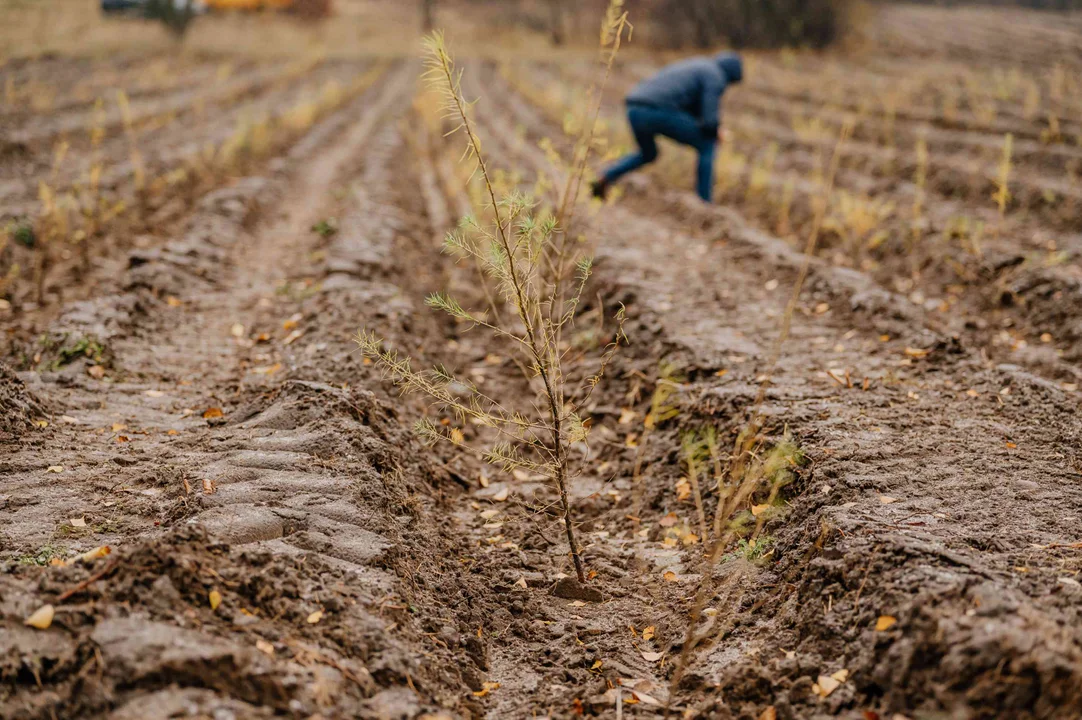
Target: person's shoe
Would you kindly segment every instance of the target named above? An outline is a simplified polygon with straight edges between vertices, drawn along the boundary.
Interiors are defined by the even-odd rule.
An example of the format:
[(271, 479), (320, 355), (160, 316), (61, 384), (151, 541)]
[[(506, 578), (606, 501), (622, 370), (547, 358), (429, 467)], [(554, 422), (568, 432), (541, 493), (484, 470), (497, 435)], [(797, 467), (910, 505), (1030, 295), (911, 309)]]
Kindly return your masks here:
[(606, 199), (609, 183), (602, 178), (591, 183), (591, 192), (593, 197), (602, 200)]

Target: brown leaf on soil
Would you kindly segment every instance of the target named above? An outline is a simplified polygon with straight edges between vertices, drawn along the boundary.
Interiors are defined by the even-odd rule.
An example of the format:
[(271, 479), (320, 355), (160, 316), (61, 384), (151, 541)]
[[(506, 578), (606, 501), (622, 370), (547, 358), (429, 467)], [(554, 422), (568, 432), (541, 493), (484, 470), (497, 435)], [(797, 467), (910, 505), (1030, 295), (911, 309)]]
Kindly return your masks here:
[(813, 692), (823, 698), (827, 697), (836, 689), (840, 686), (841, 682), (830, 676), (821, 674), (818, 678), (817, 683), (813, 685)]
[(885, 505), (894, 503), (898, 501), (898, 499), (893, 497), (884, 495), (880, 495), (879, 498), (880, 503)]
[(82, 517), (78, 518), (74, 518), (69, 521), (73, 527), (86, 527), (86, 523), (85, 518)]
[(691, 495), (691, 488), (690, 484), (686, 478), (682, 478), (676, 483), (675, 488), (677, 495), (677, 500), (681, 502), (686, 501)]
[(654, 626), (648, 626), (643, 630), (642, 637), (643, 641), (648, 641), (652, 639), (655, 635), (656, 627)]
[(274, 646), (269, 642), (265, 640), (261, 639), (257, 639), (256, 644), (257, 649), (269, 656), (273, 656), (275, 652)]
[(910, 347), (906, 347), (904, 352), (906, 356), (914, 358), (922, 358), (927, 356), (932, 351), (929, 349), (923, 349)]
[(491, 499), (497, 502), (503, 502), (507, 500), (509, 496), (509, 488), (505, 486), (493, 495)]
[(245, 328), (243, 324), (235, 323), (231, 326), (230, 333), (234, 338), (241, 338), (245, 333)]
[(777, 720), (777, 715), (776, 710), (774, 706), (769, 706), (759, 715), (758, 720)]
[(102, 379), (105, 375), (105, 368), (100, 365), (94, 365), (87, 368), (87, 374), (95, 379)]
[(477, 697), (484, 697), (493, 691), (499, 689), (501, 683), (497, 682), (491, 682), (487, 681), (482, 683), (482, 689), (479, 691), (474, 691), (473, 695)]
[(889, 615), (882, 615), (878, 617), (875, 627), (876, 631), (886, 631), (897, 623), (897, 618)]
[(129, 437), (122, 435), (118, 435), (116, 438), (116, 442), (121, 443), (125, 443), (130, 441)]
[(220, 606), (222, 599), (220, 592), (216, 589), (212, 589), (208, 595), (208, 599), (210, 606), (212, 610), (216, 610)]
[(317, 610), (307, 615), (306, 622), (309, 624), (315, 624), (319, 623), (323, 616), (323, 612), (321, 610)]
[(275, 373), (282, 369), (282, 363), (275, 363), (275, 364), (268, 366), (261, 367), (253, 369), (252, 372), (258, 374), (270, 375)]
[(515, 582), (515, 586), (525, 589), (528, 587), (527, 581), (526, 581), (525, 577), (521, 577)]
[(218, 407), (211, 407), (204, 411), (202, 415), (203, 419), (209, 419), (220, 418), (224, 416), (222, 409)]
[(160, 390), (151, 390), (147, 390), (144, 394), (149, 397), (156, 398), (164, 397), (165, 393)]
[(120, 423), (113, 423), (111, 427), (113, 433), (117, 433), (115, 432), (120, 432), (127, 429), (126, 424)]
[(64, 466), (58, 465), (54, 465), (47, 468), (46, 473), (55, 473), (59, 474), (64, 472)]
[(43, 419), (36, 419), (31, 421), (34, 426), (43, 429), (48, 427), (49, 425), (48, 421)]
[(649, 662), (657, 662), (663, 657), (663, 653), (659, 652), (641, 651), (641, 654), (644, 659)]
[(751, 505), (751, 511), (753, 516), (757, 517), (767, 510), (771, 506), (768, 504), (764, 504), (760, 505)]
[(479, 483), (480, 487), (485, 488), (489, 488), (489, 479), (486, 475), (482, 474), (479, 478)]
[(659, 521), (659, 525), (666, 528), (675, 526), (679, 520), (678, 516), (673, 512), (671, 512), (666, 515)]
[(213, 480), (207, 479), (202, 479), (202, 486), (204, 494), (210, 495), (215, 493), (217, 489), (214, 484)]
[(678, 582), (678, 576), (674, 572), (670, 571), (666, 571), (663, 575), (664, 580), (668, 582)]
[(48, 629), (51, 626), (55, 613), (54, 607), (50, 604), (46, 604), (25, 619), (24, 624), (31, 627), (42, 630)]
[(107, 545), (103, 545), (69, 559), (64, 564), (69, 565), (81, 562), (89, 562), (107, 556), (112, 552), (111, 547)]
[(460, 429), (456, 428), (452, 428), (449, 434), (451, 442), (455, 444), (462, 444), (464, 441), (464, 434)]
[(631, 433), (626, 436), (625, 442), (625, 446), (629, 448), (634, 448), (638, 447), (638, 435), (635, 433)]

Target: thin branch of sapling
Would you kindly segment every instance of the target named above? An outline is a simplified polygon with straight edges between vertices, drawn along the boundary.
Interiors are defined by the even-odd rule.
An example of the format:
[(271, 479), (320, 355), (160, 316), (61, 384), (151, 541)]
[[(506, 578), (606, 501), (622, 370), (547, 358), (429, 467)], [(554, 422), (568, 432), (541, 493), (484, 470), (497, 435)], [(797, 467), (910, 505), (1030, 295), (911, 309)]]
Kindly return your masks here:
[[(416, 423), (417, 435), (429, 441), (446, 441), (508, 471), (527, 470), (551, 480), (558, 493), (560, 512), (578, 581), (585, 584), (587, 577), (572, 515), (569, 485), (574, 476), (570, 448), (587, 439), (588, 429), (577, 411), (584, 400), (568, 388), (558, 330), (573, 321), (592, 266), (588, 259), (570, 253), (555, 216), (536, 213), (534, 201), (514, 190), (500, 196), (476, 131), (471, 112), (473, 105), (462, 93), (461, 76), (440, 32), (426, 38), (426, 79), (442, 99), (444, 116), (455, 120), (451, 134), (461, 132), (466, 138), (463, 158), (473, 164), (471, 177), (478, 177), (489, 202), (490, 221), (469, 218), (447, 236), (443, 247), (451, 254), (475, 259), (482, 284), (490, 286), (515, 317), (504, 321), (496, 314), (491, 321), (463, 307), (455, 298), (445, 294), (430, 295), (427, 304), (495, 337), (510, 341), (527, 382), (541, 381), (529, 414), (509, 410), (501, 401), (483, 394), (471, 383), (461, 381), (442, 368), (419, 372), (413, 369), (410, 360), (386, 348), (377, 337), (363, 330), (355, 337), (359, 348), (405, 392), (421, 392), (462, 422), (466, 420), (495, 432), (495, 439), (487, 448), (473, 448), (458, 427), (445, 431), (427, 419)], [(578, 269), (578, 282), (573, 285), (560, 284), (562, 275), (543, 272), (546, 258), (551, 257), (557, 241), (565, 248), (559, 256)], [(614, 341), (606, 347), (594, 375), (587, 377), (582, 394), (586, 397), (600, 381), (620, 342), (624, 340), (622, 308)], [(558, 316), (551, 312), (557, 303), (562, 310)]]

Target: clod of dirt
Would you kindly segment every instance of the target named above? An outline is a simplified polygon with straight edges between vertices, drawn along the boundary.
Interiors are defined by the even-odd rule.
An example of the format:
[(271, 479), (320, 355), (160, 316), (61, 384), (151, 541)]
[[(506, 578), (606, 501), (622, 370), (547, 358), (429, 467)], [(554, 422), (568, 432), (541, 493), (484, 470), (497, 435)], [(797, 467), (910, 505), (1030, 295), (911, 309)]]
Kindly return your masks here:
[(46, 414), (43, 404), (7, 366), (0, 362), (0, 440), (16, 438), (23, 432), (31, 427), (33, 419)]
[(552, 592), (556, 596), (564, 599), (577, 600), (588, 602), (600, 602), (604, 599), (601, 592), (594, 588), (580, 584), (575, 578), (569, 577), (564, 577), (559, 580), (554, 587)]

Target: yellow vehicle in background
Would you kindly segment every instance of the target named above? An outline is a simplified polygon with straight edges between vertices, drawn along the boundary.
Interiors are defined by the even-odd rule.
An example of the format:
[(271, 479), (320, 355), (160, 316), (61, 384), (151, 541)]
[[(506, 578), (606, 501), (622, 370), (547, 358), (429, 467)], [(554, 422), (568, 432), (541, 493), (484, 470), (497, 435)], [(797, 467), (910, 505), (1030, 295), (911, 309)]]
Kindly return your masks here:
[(203, 0), (211, 10), (230, 10), (253, 11), (268, 9), (278, 10), (285, 9), (289, 9), (295, 2), (295, 0)]
[(330, 9), (330, 0), (203, 0), (211, 11), (238, 11), (247, 12), (269, 10), (291, 11), (300, 14), (318, 16), (327, 15)]

